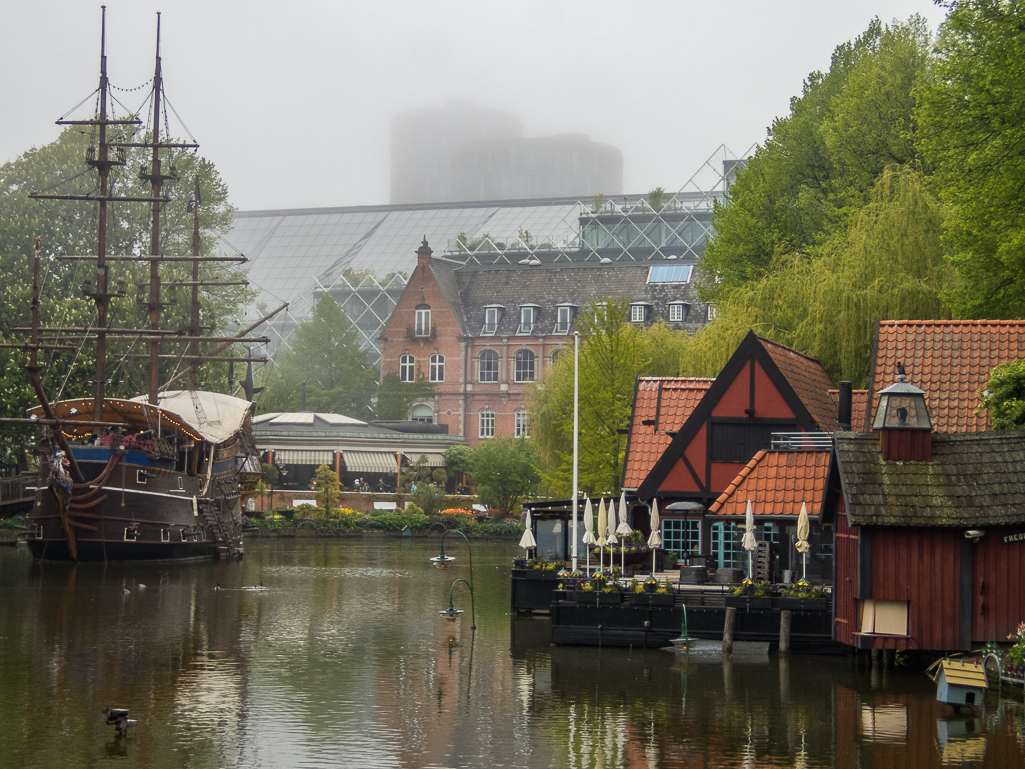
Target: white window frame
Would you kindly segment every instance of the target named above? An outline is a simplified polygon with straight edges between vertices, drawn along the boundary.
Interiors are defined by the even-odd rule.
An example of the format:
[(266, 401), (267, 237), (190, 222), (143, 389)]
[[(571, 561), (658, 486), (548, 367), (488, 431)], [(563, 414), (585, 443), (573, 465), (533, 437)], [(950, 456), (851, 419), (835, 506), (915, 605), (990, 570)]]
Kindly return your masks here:
[(631, 323), (644, 323), (647, 318), (647, 305), (643, 304), (632, 304), (630, 307), (630, 319)]
[(435, 353), (430, 356), (429, 369), (429, 381), (439, 383), (445, 381), (445, 356)]
[(525, 408), (520, 408), (515, 411), (514, 416), (514, 437), (519, 438), (529, 438), (528, 413)]
[(517, 330), (517, 334), (525, 335), (533, 333), (533, 330), (536, 323), (537, 315), (537, 306), (520, 306), (520, 322)]
[[(533, 382), (536, 377), (536, 365), (537, 357), (533, 350), (527, 349), (521, 349), (516, 352), (514, 360), (514, 381), (518, 383)], [(528, 359), (529, 355), (529, 372), (527, 367)]]
[(489, 408), (484, 408), (479, 413), (479, 438), (484, 439), (495, 438), (495, 412)]
[[(419, 403), (412, 406), (410, 413), (410, 420), (429, 424), (434, 424), (434, 409), (428, 404)], [(427, 418), (421, 415), (416, 415), (417, 409), (426, 409), (430, 412), (430, 416)]]
[(406, 353), (399, 357), (399, 377), (402, 382), (411, 382), (415, 381), (415, 371), (416, 373), (415, 358), (410, 354)]
[(425, 308), (417, 308), (415, 311), (415, 329), (414, 333), (416, 337), (429, 337), (431, 334), (431, 309), (427, 307)]
[(707, 308), (707, 320), (710, 322), (716, 318), (718, 313), (716, 308), (714, 305), (708, 304), (706, 310)]
[(557, 307), (557, 319), (554, 331), (555, 334), (568, 334), (572, 321), (572, 307), (564, 305)]
[(482, 330), (482, 335), (494, 336), (497, 332), (497, 328), (500, 320), (500, 308), (496, 307), (485, 307), (485, 317), (484, 326)]
[[(501, 357), (496, 350), (487, 349), (482, 351), (478, 356), (478, 381), (482, 383), (497, 383), (500, 379)], [(489, 370), (489, 375), (493, 373), (493, 377), (484, 378), (484, 358), (485, 354), (494, 356), (494, 365), (493, 370)]]
[(680, 302), (674, 302), (669, 304), (669, 322), (684, 322), (684, 303)]

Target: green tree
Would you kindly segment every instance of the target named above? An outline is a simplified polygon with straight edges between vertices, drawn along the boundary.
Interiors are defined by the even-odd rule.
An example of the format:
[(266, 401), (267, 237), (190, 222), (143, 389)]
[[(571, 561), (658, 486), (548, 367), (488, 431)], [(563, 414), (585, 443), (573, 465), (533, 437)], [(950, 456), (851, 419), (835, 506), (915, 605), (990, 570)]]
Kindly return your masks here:
[(987, 411), (994, 429), (998, 430), (1021, 429), (1025, 428), (1025, 359), (999, 365), (993, 369), (985, 390), (980, 395), (981, 402), (980, 409)]
[(514, 438), (506, 436), (490, 439), (473, 450), (470, 472), (470, 477), (477, 486), (478, 496), (482, 503), (498, 510), (502, 514), (508, 514), (516, 508), (524, 497), (538, 492), (540, 478), (538, 468), (539, 458), (533, 446), (524, 438)]
[(262, 463), (261, 465), (263, 480), (272, 488), (276, 485), (279, 479), (280, 471), (276, 466), (266, 463)]
[(472, 449), (464, 444), (460, 444), (449, 447), (445, 453), (445, 463), (448, 475), (449, 491), (454, 493), (461, 477), (469, 474), (472, 455)]
[(340, 496), (340, 483), (334, 470), (327, 465), (321, 465), (316, 469), (314, 480), (314, 488), (318, 505), (327, 515), (338, 508)]
[(314, 307), (311, 317), (297, 328), (290, 349), (282, 354), (275, 368), (268, 378), (260, 407), (265, 411), (296, 411), (302, 409), (302, 390), (305, 385), (307, 410), (333, 412), (361, 419), (372, 418), (371, 404), (376, 390), (376, 370), (367, 362), (365, 353), (360, 348), (357, 334), (343, 311), (330, 295), (323, 293)]
[(427, 380), (422, 371), (417, 370), (415, 382), (403, 382), (397, 374), (391, 373), (383, 376), (377, 388), (377, 394), (375, 407), (377, 418), (381, 420), (401, 421), (409, 418), (410, 407), (417, 401), (434, 399), (435, 387)]
[(1025, 4), (1003, 0), (968, 0), (949, 4), (950, 11), (938, 41), (939, 58), (933, 75), (921, 91), (919, 140), (924, 156), (935, 165), (935, 182), (941, 198), (950, 206), (945, 244), (961, 279), (948, 297), (953, 309), (962, 317), (1021, 318), (1025, 290), (1025, 146)]
[(908, 23), (885, 26), (875, 19), (858, 39), (836, 47), (828, 73), (813, 72), (805, 82), (802, 95), (791, 100), (791, 114), (773, 123), (767, 140), (737, 174), (728, 191), (726, 204), (716, 205), (712, 223), (717, 235), (707, 244), (701, 272), (703, 298), (720, 302), (729, 292), (763, 276), (776, 265), (781, 255), (802, 254), (838, 235), (842, 236), (852, 215), (866, 203), (876, 179), (888, 165), (915, 163), (916, 155), (911, 136), (914, 126), (914, 87), (923, 80), (930, 65), (928, 28), (920, 18), (914, 16)]

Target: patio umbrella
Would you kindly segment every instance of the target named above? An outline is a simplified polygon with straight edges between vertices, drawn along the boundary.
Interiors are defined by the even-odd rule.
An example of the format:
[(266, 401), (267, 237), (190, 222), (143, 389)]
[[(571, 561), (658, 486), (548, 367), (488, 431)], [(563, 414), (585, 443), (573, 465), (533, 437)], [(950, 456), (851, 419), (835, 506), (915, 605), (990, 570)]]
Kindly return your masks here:
[(753, 580), (753, 552), (757, 545), (754, 535), (754, 531), (755, 527), (754, 522), (753, 505), (750, 499), (747, 503), (745, 525), (746, 531), (742, 540), (742, 547), (749, 552), (749, 571), (748, 578)]
[(662, 547), (662, 539), (660, 533), (660, 520), (657, 502), (657, 499), (653, 499), (649, 521), (651, 530), (647, 542), (648, 545), (652, 550), (653, 561), (652, 566), (652, 575), (654, 575), (655, 569), (655, 550)]
[(802, 572), (802, 579), (806, 579), (806, 557), (807, 553), (811, 548), (810, 542), (808, 541), (810, 533), (810, 525), (806, 506), (803, 502), (798, 521), (797, 530), (797, 540), (794, 547), (802, 554), (803, 567)]
[(610, 500), (608, 507), (608, 530), (607, 543), (610, 547), (610, 571), (614, 564), (614, 549), (611, 547), (619, 542), (616, 536), (616, 509), (614, 500)]
[(526, 516), (525, 525), (526, 527), (519, 543), (520, 547), (528, 551), (532, 548), (536, 548), (536, 541), (532, 532), (532, 524), (531, 513), (528, 509)]
[(616, 534), (620, 535), (623, 539), (621, 549), (621, 571), (625, 571), (625, 555), (624, 551), (626, 539), (633, 532), (628, 522), (628, 514), (624, 490), (621, 494), (618, 517), (619, 521), (618, 525), (616, 529)]
[(603, 549), (607, 543), (607, 531), (608, 527), (607, 516), (607, 512), (604, 497), (599, 502), (598, 523), (598, 528), (597, 545), (599, 546), (600, 562), (600, 569), (604, 569), (603, 554)]
[[(585, 532), (582, 540), (585, 545), (597, 544), (593, 532), (594, 525), (593, 518), (593, 511), (590, 498), (588, 497), (585, 502), (584, 517), (584, 524)], [(589, 560), (590, 548), (586, 547), (586, 570), (589, 574)]]

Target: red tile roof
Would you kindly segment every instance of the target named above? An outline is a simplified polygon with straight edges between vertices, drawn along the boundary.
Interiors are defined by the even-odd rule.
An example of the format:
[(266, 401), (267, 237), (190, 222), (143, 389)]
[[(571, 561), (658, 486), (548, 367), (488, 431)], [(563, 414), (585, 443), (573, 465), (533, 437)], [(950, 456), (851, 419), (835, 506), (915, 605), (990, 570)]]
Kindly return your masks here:
[(761, 343), (822, 431), (832, 432), (838, 429), (836, 407), (828, 392), (835, 387), (818, 360), (767, 339), (759, 337)]
[[(672, 433), (679, 430), (713, 382), (712, 378), (642, 377), (637, 380), (633, 418), (630, 427), (628, 447), (625, 465), (623, 487), (632, 489), (638, 487), (672, 440)], [(657, 420), (656, 424), (648, 425), (641, 424), (646, 420)]]
[[(851, 432), (864, 432), (869, 429), (865, 424), (866, 407), (868, 395), (868, 390), (852, 390)], [(836, 407), (839, 408), (839, 390), (834, 389), (830, 391), (830, 396)]]
[(896, 382), (898, 363), (903, 363), (909, 382), (925, 391), (927, 404), (934, 428), (937, 432), (975, 432), (992, 429), (986, 412), (974, 413), (979, 404), (978, 392), (984, 388), (995, 365), (1025, 358), (1025, 321), (959, 320), (944, 321), (900, 320), (880, 322), (871, 385), (873, 415), (878, 401), (878, 391)]
[(815, 517), (821, 514), (831, 456), (831, 451), (763, 451), (758, 452), (707, 511), (711, 515), (744, 517), (748, 500), (752, 501), (754, 516), (791, 517), (795, 519), (799, 516), (802, 503), (806, 503), (809, 516)]

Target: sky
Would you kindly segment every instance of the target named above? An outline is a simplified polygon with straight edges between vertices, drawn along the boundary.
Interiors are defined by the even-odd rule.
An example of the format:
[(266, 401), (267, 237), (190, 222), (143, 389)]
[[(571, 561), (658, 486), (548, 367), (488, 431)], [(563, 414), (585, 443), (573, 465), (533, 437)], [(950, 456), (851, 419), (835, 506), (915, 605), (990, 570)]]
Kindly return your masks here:
[[(625, 193), (642, 193), (659, 186), (679, 191), (723, 144), (736, 157), (763, 140), (774, 118), (785, 116), (809, 72), (828, 69), (833, 48), (860, 35), (876, 15), (885, 22), (921, 14), (935, 31), (945, 12), (929, 0), (758, 0), (648, 1), (418, 0), (292, 0), (286, 3), (263, 0), (106, 0), (108, 77), (127, 109), (142, 104), (141, 86), (153, 75), (157, 11), (161, 11), (161, 53), (167, 100), (228, 184), (230, 201), (241, 210), (388, 204), (391, 124), (397, 113), (463, 99), (519, 116), (526, 136), (579, 133), (622, 150)], [(86, 100), (71, 116), (87, 117), (98, 80), (101, 3), (81, 0), (0, 0), (0, 164), (57, 138), (54, 121)]]

